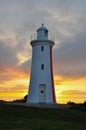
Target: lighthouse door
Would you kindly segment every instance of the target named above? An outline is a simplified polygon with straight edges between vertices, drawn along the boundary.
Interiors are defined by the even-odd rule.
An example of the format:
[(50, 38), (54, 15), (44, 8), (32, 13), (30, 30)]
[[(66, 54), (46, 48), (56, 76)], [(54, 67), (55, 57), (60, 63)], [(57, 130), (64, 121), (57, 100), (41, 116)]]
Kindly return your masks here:
[(39, 103), (46, 103), (46, 85), (44, 84), (40, 84), (39, 87)]

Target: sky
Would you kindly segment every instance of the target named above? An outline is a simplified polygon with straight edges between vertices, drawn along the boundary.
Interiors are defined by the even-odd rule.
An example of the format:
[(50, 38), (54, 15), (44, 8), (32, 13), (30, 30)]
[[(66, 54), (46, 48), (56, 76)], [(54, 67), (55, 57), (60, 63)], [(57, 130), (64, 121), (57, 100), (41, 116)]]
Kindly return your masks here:
[(31, 37), (36, 37), (36, 31), (40, 26), (43, 22), (48, 29), (49, 31), (49, 37), (51, 40), (53, 36), (54, 37), (55, 45), (53, 48), (53, 61), (54, 79), (56, 98), (57, 102), (60, 103), (66, 103), (69, 101), (77, 102), (78, 103), (86, 101), (86, 0), (0, 0), (0, 100), (3, 100), (10, 101), (23, 98), (28, 92), (29, 83), (30, 79), (31, 63), (32, 49), (30, 45)]

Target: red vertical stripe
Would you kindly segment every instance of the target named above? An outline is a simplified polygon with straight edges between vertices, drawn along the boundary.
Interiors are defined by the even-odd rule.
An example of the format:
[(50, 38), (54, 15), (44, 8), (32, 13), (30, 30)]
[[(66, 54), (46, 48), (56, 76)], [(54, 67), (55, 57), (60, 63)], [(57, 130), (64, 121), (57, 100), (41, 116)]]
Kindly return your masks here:
[(55, 94), (54, 83), (53, 76), (53, 72), (52, 59), (52, 46), (50, 46), (50, 66), (51, 74), (52, 86), (52, 90), (53, 98), (53, 102), (56, 102)]

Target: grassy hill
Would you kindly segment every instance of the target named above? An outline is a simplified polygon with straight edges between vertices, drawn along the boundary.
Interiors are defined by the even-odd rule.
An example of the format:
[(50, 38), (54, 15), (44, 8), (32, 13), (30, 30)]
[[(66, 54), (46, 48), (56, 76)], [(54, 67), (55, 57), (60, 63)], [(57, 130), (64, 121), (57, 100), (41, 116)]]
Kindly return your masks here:
[(3, 103), (1, 103), (0, 106), (0, 130), (86, 130), (86, 111), (81, 111), (70, 109), (66, 109), (48, 108), (39, 108), (23, 106), (12, 105)]

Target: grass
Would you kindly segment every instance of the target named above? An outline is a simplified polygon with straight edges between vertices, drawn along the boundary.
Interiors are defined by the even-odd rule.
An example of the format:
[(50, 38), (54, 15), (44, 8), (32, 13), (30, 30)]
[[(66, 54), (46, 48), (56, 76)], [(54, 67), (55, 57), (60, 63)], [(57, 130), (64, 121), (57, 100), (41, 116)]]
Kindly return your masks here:
[(86, 128), (86, 112), (74, 110), (72, 109), (59, 109), (37, 108), (24, 106), (10, 105), (5, 104), (1, 104), (0, 107), (0, 130), (85, 130)]

